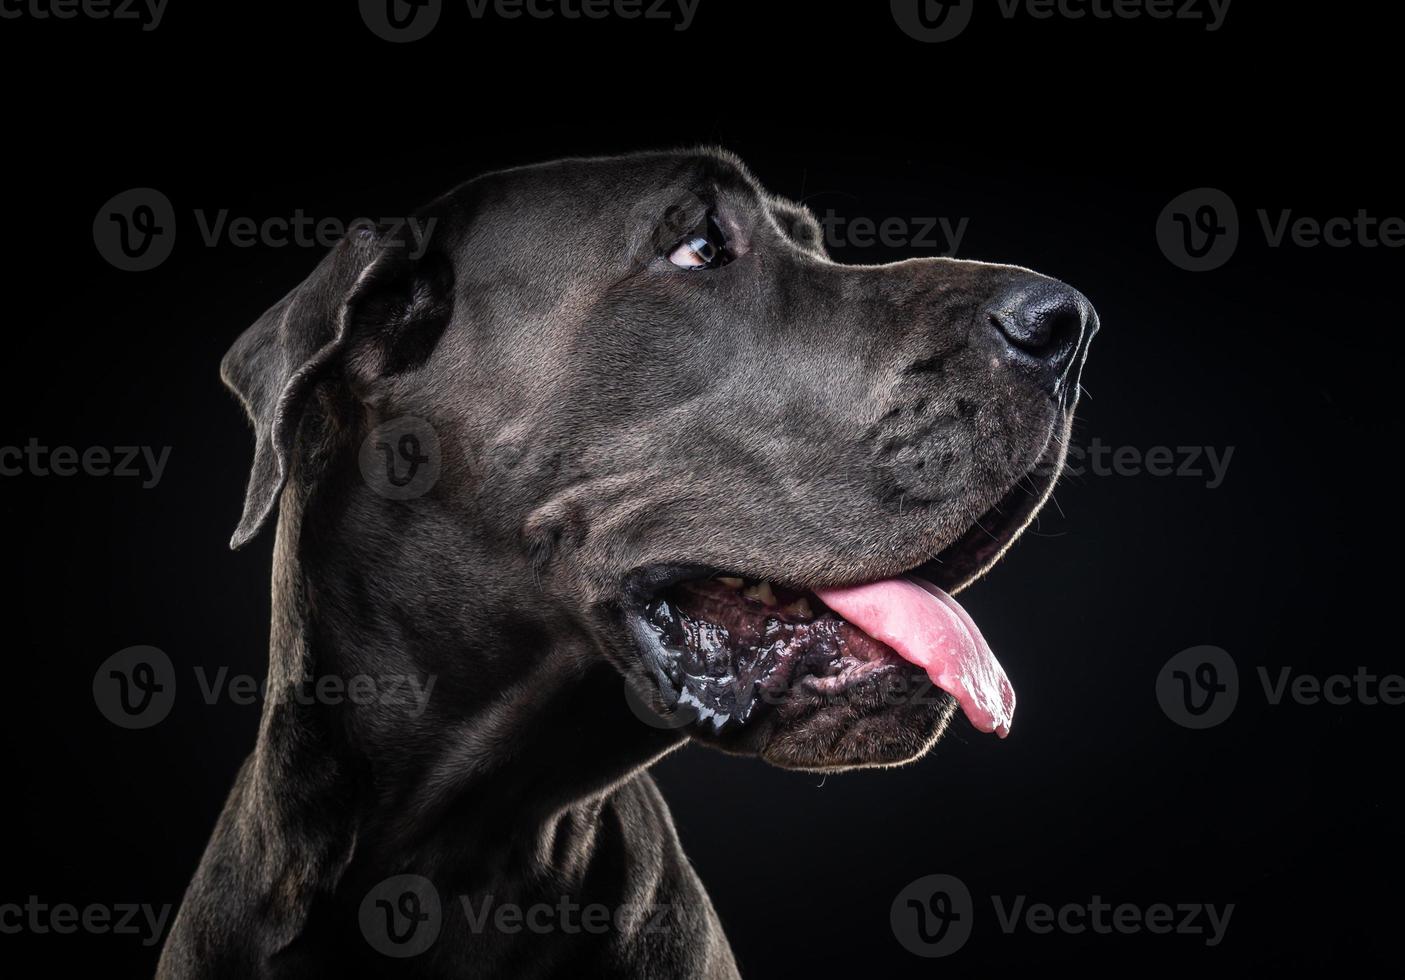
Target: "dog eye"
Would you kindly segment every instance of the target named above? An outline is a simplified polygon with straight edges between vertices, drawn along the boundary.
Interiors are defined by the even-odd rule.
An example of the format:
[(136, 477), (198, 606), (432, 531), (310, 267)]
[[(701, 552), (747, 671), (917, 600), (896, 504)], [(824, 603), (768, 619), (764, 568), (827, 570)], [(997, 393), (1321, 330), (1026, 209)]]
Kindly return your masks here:
[(667, 259), (675, 266), (690, 271), (701, 271), (719, 268), (731, 260), (731, 256), (727, 249), (725, 239), (714, 217), (710, 214), (699, 228), (670, 249)]

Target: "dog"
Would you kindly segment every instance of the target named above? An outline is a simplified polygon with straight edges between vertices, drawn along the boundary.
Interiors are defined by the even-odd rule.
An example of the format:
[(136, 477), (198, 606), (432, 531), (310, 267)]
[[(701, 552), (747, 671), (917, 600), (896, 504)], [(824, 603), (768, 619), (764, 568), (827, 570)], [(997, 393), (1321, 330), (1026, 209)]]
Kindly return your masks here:
[[(832, 262), (816, 220), (801, 204), (767, 193), (737, 158), (718, 149), (554, 161), (480, 176), (438, 199), (398, 229), (359, 227), (233, 344), (221, 374), (249, 412), (257, 444), (234, 548), (276, 522), (269, 684), (255, 749), (243, 765), (161, 954), (160, 978), (391, 976), (725, 978), (739, 975), (718, 916), (685, 856), (648, 766), (689, 740), (796, 769), (825, 771), (903, 764), (924, 755), (959, 710), (979, 730), (1006, 734), (1014, 690), (954, 594), (985, 571), (1033, 518), (1059, 475), (1096, 314), (1077, 290), (1021, 268), (938, 257), (858, 267)], [(344, 682), (344, 698), (318, 695), (328, 678)], [(429, 241), (412, 242), (408, 228), (434, 228)]]

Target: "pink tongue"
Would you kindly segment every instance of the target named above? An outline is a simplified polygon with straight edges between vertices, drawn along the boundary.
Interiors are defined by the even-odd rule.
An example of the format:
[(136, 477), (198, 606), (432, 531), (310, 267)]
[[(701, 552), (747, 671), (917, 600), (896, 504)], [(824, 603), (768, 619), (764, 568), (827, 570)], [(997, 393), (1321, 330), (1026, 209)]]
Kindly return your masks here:
[(816, 589), (816, 594), (829, 608), (876, 640), (889, 646), (904, 659), (924, 669), (937, 687), (955, 697), (972, 725), (980, 731), (995, 732), (1002, 738), (1009, 733), (1016, 697), (1005, 673), (970, 616), (954, 599), (929, 582), (907, 576), (848, 588)]

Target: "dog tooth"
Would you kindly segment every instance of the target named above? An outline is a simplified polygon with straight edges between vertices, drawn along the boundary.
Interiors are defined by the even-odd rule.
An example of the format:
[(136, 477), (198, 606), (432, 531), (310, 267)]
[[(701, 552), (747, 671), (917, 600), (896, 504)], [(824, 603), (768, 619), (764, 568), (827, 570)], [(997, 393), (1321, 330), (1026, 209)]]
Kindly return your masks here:
[(785, 613), (796, 618), (808, 620), (814, 618), (813, 611), (806, 597), (803, 596), (783, 608)]
[(715, 581), (731, 589), (740, 589), (744, 584), (743, 579), (737, 577), (725, 576), (717, 576)]
[(759, 601), (768, 606), (772, 606), (776, 604), (776, 598), (771, 585), (768, 581), (763, 581), (755, 586), (748, 587), (744, 592), (745, 596)]

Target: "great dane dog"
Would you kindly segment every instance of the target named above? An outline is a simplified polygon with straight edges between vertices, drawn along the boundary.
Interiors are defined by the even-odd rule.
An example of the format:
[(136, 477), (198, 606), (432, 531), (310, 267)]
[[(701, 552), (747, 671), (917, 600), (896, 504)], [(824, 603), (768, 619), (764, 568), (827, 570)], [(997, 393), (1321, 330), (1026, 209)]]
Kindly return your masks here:
[(954, 594), (991, 565), (1040, 508), (1060, 470), (1095, 316), (1084, 296), (1059, 282), (1012, 266), (931, 257), (869, 267), (836, 264), (805, 207), (768, 193), (730, 153), (710, 149), (552, 162), (480, 176), (429, 205), (413, 227), (357, 229), (233, 344), (221, 371), (252, 417), (257, 442), (236, 548), (276, 519), (269, 681), (256, 747), (242, 766), (159, 963), (160, 977), (736, 977), (737, 968), (713, 906), (685, 856), (648, 766), (689, 739), (789, 768), (825, 771), (900, 764), (923, 756), (959, 709), (977, 729), (1005, 735), (1015, 703), (1010, 683)]

